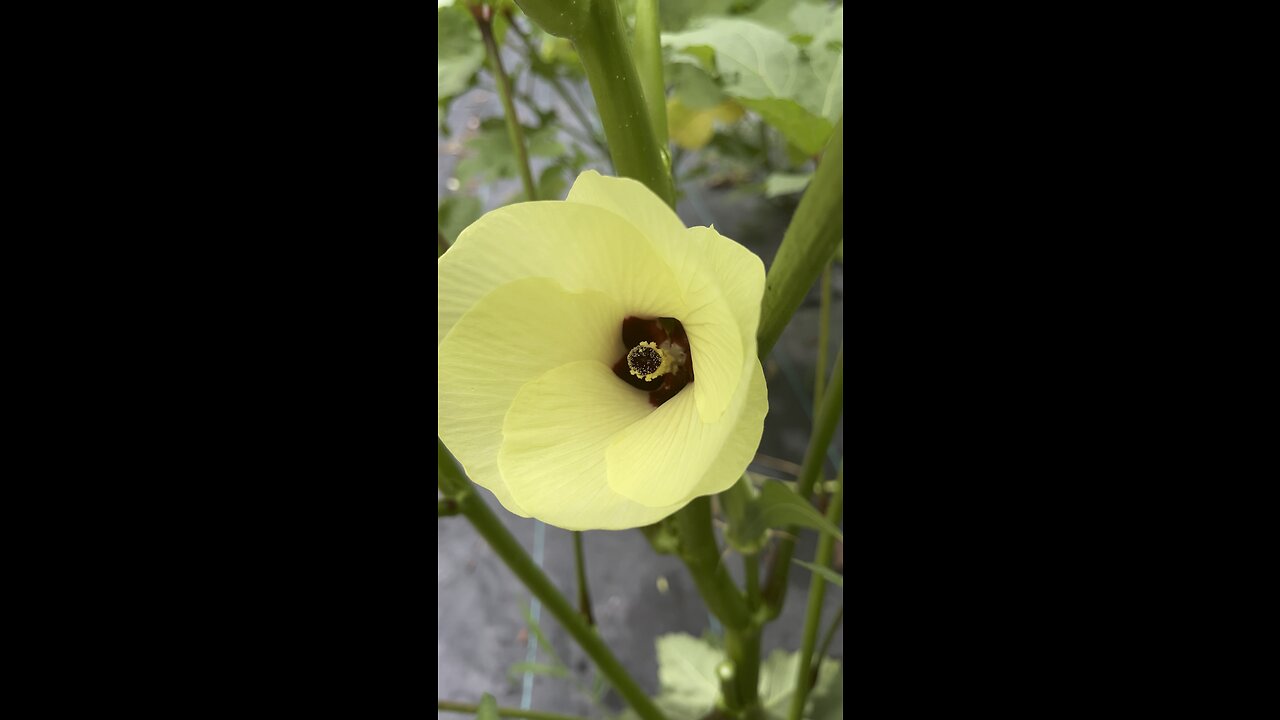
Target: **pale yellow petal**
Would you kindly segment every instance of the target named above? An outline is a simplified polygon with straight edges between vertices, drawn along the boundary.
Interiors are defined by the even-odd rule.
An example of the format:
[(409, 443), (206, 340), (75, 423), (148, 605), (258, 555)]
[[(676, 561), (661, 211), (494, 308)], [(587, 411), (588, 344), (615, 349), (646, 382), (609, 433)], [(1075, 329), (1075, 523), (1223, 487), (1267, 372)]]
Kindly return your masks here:
[(746, 468), (759, 441), (764, 416), (767, 411), (763, 377), (758, 361), (753, 358), (744, 366), (739, 390), (720, 422), (707, 423), (700, 418), (695, 399), (685, 390), (643, 419), (620, 432), (608, 450), (608, 481), (615, 491), (639, 503), (661, 507), (684, 502), (698, 495), (722, 490), (730, 485)]
[[(685, 315), (675, 315), (690, 333), (695, 371), (695, 400), (703, 421), (716, 422), (737, 392), (744, 358), (755, 355), (757, 327), (765, 280), (764, 265), (754, 253), (710, 228), (686, 228), (673, 211), (642, 184), (631, 179), (606, 177), (590, 170), (579, 175), (566, 201), (595, 206), (616, 213), (638, 228), (672, 269), (687, 309)], [(732, 322), (735, 331), (725, 329)]]
[(656, 412), (645, 395), (622, 383), (604, 363), (584, 361), (557, 367), (521, 388), (503, 424), (505, 438), (498, 458), (502, 474), (516, 502), (532, 516), (556, 526), (572, 530), (631, 528), (651, 524), (682, 507), (689, 498), (682, 498), (665, 506), (637, 503), (613, 491), (607, 480), (606, 454), (611, 441), (620, 432)]
[(462, 232), (457, 241), (438, 261), (438, 344), (464, 313), (495, 288), (520, 278), (541, 277), (556, 280), (569, 291), (595, 290), (607, 293), (621, 305), (624, 315), (681, 317), (686, 312), (675, 276), (638, 229), (613, 212), (587, 205), (563, 202), (529, 202), (492, 210)]
[(760, 444), (764, 420), (768, 411), (768, 391), (761, 365), (758, 360), (753, 362), (746, 401), (736, 424), (728, 436), (719, 454), (705, 473), (694, 495), (698, 496), (718, 493), (728, 489), (741, 476), (755, 456)]
[[(619, 337), (622, 308), (610, 296), (596, 292), (570, 293), (550, 279), (530, 278), (509, 283), (488, 294), (458, 321), (438, 349), (438, 432), (474, 482), (492, 491), (505, 507), (518, 514), (529, 516), (507, 490), (498, 471), (498, 454), (502, 441), (503, 421), (520, 387), (553, 368), (578, 361), (614, 362), (622, 351)], [(626, 391), (641, 395), (614, 377), (613, 382)]]

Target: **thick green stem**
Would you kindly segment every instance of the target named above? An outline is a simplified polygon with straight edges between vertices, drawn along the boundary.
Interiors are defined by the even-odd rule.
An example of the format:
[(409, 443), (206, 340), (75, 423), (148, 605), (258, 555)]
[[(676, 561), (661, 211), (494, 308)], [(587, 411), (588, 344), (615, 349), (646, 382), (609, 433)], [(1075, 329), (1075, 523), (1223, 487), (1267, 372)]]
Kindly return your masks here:
[(767, 276), (758, 335), (758, 355), (765, 358), (817, 279), (824, 265), (831, 257), (843, 233), (843, 116), (841, 116), (826, 147), (814, 178), (805, 192), (784, 236), (782, 243)]
[[(843, 409), (843, 346), (841, 346), (816, 421), (797, 484), (797, 493), (803, 498), (808, 499), (822, 468), (825, 454)], [(798, 527), (791, 527), (778, 543), (771, 559), (769, 572), (763, 592), (763, 599), (769, 620), (775, 618), (780, 614), (785, 601), (787, 580), (795, 543), (794, 538), (799, 531)]]
[[(789, 715), (789, 720), (799, 720), (810, 688), (810, 672), (812, 655), (818, 632), (825, 593), (826, 579), (818, 573), (812, 573), (811, 583), (796, 680), (796, 684)], [(827, 519), (835, 525), (839, 524), (842, 507), (843, 489), (843, 465), (837, 474), (837, 486), (827, 512)], [(819, 567), (829, 567), (835, 540), (834, 535), (824, 534), (820, 539), (814, 562)]]
[[(498, 707), (497, 712), (500, 717), (522, 718), (529, 720), (584, 720), (583, 718), (546, 712)], [(438, 699), (438, 711), (460, 713), (476, 715), (479, 710), (479, 705), (447, 701)]]
[(450, 498), (443, 498), (438, 500), (438, 518), (453, 516), (459, 514), (460, 510), (456, 502)]
[(598, 109), (617, 174), (641, 181), (670, 206), (675, 206), (675, 196), (669, 166), (655, 135), (638, 73), (629, 48), (630, 44), (615, 0), (596, 0), (591, 2), (580, 27), (575, 27), (572, 38), (582, 60)]
[(634, 45), (635, 60), (648, 110), (649, 119), (659, 146), (665, 149), (668, 143), (668, 133), (663, 65), (660, 37), (658, 0), (637, 0)]
[(747, 711), (750, 717), (758, 717), (759, 628), (755, 623), (746, 601), (733, 582), (721, 560), (711, 521), (710, 497), (699, 497), (675, 515), (680, 545), (680, 554), (708, 608), (725, 626), (725, 646), (729, 664), (729, 673), (720, 679), (733, 685), (734, 691), (723, 695), (734, 711)]
[(709, 609), (726, 627), (738, 629), (747, 627), (751, 619), (745, 601), (720, 559), (718, 545), (711, 525), (710, 497), (698, 497), (675, 515), (680, 545), (680, 553)]
[(759, 566), (759, 553), (743, 553), (743, 559), (745, 579), (746, 598), (748, 606), (753, 612), (760, 606)]
[(462, 512), (497, 555), (543, 604), (578, 643), (628, 704), (643, 718), (650, 720), (665, 720), (662, 714), (603, 642), (600, 637), (534, 562), (474, 489), (445, 447), (438, 438), (438, 482), (442, 495), (457, 502)]
[(739, 709), (748, 720), (753, 720), (764, 717), (758, 695), (760, 656), (761, 628), (753, 624), (744, 629), (738, 630), (726, 628), (725, 637), (725, 649), (727, 658), (733, 663), (735, 674), (734, 681)]
[(473, 6), (472, 13), (479, 27), (485, 46), (489, 64), (503, 107), (509, 137), (516, 155), (518, 165), (527, 200), (536, 200), (536, 187), (530, 166), (522, 128), (512, 98), (513, 93), (510, 81), (503, 68), (499, 50), (493, 32), (491, 7), (483, 6)]
[(586, 575), (582, 535), (581, 531), (572, 531), (575, 554), (575, 564), (577, 577), (579, 610), (588, 624), (594, 626), (595, 624), (591, 608), (591, 604)]

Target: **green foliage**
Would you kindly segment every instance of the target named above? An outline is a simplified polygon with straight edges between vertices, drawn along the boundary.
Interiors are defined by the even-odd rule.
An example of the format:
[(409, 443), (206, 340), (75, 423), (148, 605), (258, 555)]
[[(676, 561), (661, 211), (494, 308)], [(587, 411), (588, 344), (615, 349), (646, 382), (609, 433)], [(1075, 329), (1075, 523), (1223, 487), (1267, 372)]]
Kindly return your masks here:
[(663, 34), (663, 45), (672, 51), (671, 66), (676, 68), (682, 59), (714, 72), (724, 92), (758, 114), (785, 136), (788, 141), (806, 155), (816, 154), (824, 145), (843, 109), (843, 6), (831, 8), (824, 3), (775, 1), (763, 4), (744, 17), (705, 16), (690, 24), (691, 29)]
[[(465, 143), (467, 154), (459, 163), (455, 171), (456, 176), (464, 183), (472, 179), (492, 181), (517, 176), (519, 172), (518, 163), (504, 121), (500, 118), (487, 118), (482, 122), (478, 133)], [(530, 157), (556, 157), (565, 153), (565, 149), (556, 137), (556, 129), (551, 123), (539, 128), (525, 128), (525, 140)]]
[(458, 5), (442, 6), (438, 10), (438, 102), (442, 112), (450, 100), (470, 87), (476, 73), (485, 62), (485, 52), (478, 28), (465, 7)]
[(765, 189), (765, 196), (772, 198), (797, 193), (805, 189), (812, 179), (814, 173), (800, 174), (773, 173), (766, 178)]
[(806, 500), (776, 480), (767, 480), (761, 490), (754, 515), (748, 515), (747, 533), (770, 528), (782, 528), (792, 524), (815, 529), (843, 540), (842, 532), (819, 512)]
[(499, 720), (498, 707), (495, 698), (491, 695), (485, 692), (478, 707), (477, 720)]
[(793, 562), (806, 568), (815, 573), (820, 575), (828, 581), (842, 588), (843, 588), (843, 576), (833, 571), (832, 569), (801, 560), (795, 559)]
[(438, 229), (450, 246), (456, 240), (459, 233), (469, 225), (479, 218), (483, 212), (482, 204), (478, 198), (467, 195), (455, 195), (444, 198), (438, 205)]
[[(656, 640), (660, 691), (655, 702), (670, 720), (700, 720), (716, 708), (720, 685), (715, 669), (725, 658), (724, 652), (707, 641), (684, 634), (667, 634)], [(780, 720), (785, 717), (794, 691), (799, 665), (798, 653), (775, 650), (761, 666), (759, 688), (762, 707), (770, 720)], [(803, 717), (807, 720), (835, 720), (843, 715), (843, 703), (841, 683), (842, 668), (838, 660), (826, 659), (823, 663), (817, 682), (810, 694)], [(634, 717), (634, 713), (626, 712), (621, 718)]]

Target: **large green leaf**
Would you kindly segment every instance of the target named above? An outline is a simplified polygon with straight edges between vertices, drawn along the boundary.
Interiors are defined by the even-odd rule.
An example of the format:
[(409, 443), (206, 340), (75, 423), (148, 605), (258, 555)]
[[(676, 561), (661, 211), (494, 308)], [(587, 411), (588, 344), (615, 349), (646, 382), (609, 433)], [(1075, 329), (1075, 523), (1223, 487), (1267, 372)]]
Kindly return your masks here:
[[(808, 49), (802, 49), (783, 32), (746, 19), (722, 17), (699, 20), (691, 30), (663, 34), (663, 46), (704, 62), (710, 52), (725, 92), (757, 112), (805, 154), (813, 154), (822, 148), (843, 108), (843, 31), (824, 26), (817, 28), (813, 8), (807, 8), (801, 19), (812, 35), (799, 34), (796, 39), (808, 42)], [(840, 7), (825, 18), (830, 22), (842, 22), (843, 13)]]

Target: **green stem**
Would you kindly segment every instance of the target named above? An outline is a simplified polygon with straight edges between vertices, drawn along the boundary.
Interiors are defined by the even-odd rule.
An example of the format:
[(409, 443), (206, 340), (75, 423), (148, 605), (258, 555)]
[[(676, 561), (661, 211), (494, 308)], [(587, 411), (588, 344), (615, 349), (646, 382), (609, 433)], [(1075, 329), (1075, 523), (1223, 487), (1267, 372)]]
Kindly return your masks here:
[[(808, 499), (822, 468), (825, 454), (843, 409), (843, 346), (841, 346), (820, 408), (816, 416), (816, 424), (808, 446), (796, 490), (802, 498)], [(763, 598), (768, 618), (773, 619), (779, 615), (785, 602), (787, 579), (790, 568), (798, 528), (793, 526), (779, 541), (770, 562), (770, 568), (763, 592)]]
[(813, 664), (814, 668), (811, 674), (810, 683), (810, 687), (814, 686), (823, 661), (828, 651), (835, 634), (841, 623), (843, 616), (843, 603), (838, 610), (838, 611), (825, 635), (820, 647), (813, 657)]
[(634, 42), (636, 65), (648, 109), (649, 119), (659, 146), (665, 148), (668, 143), (668, 129), (666, 111), (666, 95), (660, 39), (658, 0), (637, 0)]
[(438, 500), (438, 518), (453, 516), (459, 514), (460, 510), (456, 502), (451, 498), (443, 498)]
[(572, 531), (574, 544), (576, 573), (577, 577), (579, 610), (588, 624), (594, 626), (595, 624), (591, 608), (591, 603), (585, 570), (585, 564), (582, 535), (581, 531)]
[(735, 710), (745, 710), (751, 718), (759, 716), (758, 687), (760, 629), (754, 622), (746, 601), (733, 582), (720, 558), (719, 548), (711, 524), (710, 497), (698, 497), (675, 515), (680, 545), (680, 554), (708, 608), (725, 626), (725, 649), (731, 668), (730, 675), (721, 679), (734, 685), (734, 693), (725, 693), (726, 702), (732, 703)]
[[(529, 720), (585, 720), (578, 717), (545, 712), (498, 707), (497, 714), (502, 717), (521, 718)], [(474, 714), (479, 712), (479, 705), (454, 702), (442, 700), (438, 700), (438, 711)]]
[(626, 702), (643, 718), (650, 720), (665, 720), (662, 714), (591, 627), (534, 562), (474, 489), (442, 442), (438, 438), (438, 483), (443, 496), (456, 500), (462, 512), (493, 550), (579, 644)]
[(728, 628), (741, 629), (748, 626), (750, 619), (745, 600), (734, 584), (720, 558), (718, 545), (711, 525), (710, 497), (703, 496), (695, 499), (675, 515), (680, 545), (680, 553), (710, 611)]
[(511, 83), (503, 68), (499, 51), (492, 27), (492, 9), (487, 6), (472, 6), (472, 12), (482, 35), (490, 67), (503, 107), (509, 137), (516, 155), (517, 163), (525, 190), (526, 200), (536, 200), (536, 185), (532, 175), (522, 129), (512, 98), (512, 90)]
[[(826, 581), (819, 573), (812, 573), (802, 644), (799, 656), (799, 666), (797, 670), (796, 683), (788, 720), (799, 720), (810, 688), (810, 672), (812, 655), (819, 627), (826, 586)], [(837, 475), (837, 486), (827, 513), (827, 519), (839, 526), (842, 507), (843, 489), (843, 465)], [(823, 534), (820, 539), (814, 562), (821, 567), (829, 567), (835, 540), (834, 534)]]
[(759, 553), (744, 553), (743, 557), (745, 580), (746, 598), (748, 607), (753, 611), (760, 606), (759, 567)]
[(765, 358), (817, 279), (824, 265), (832, 255), (843, 233), (843, 116), (841, 116), (827, 145), (813, 180), (805, 192), (785, 234), (767, 277), (758, 335), (758, 355)]
[(815, 387), (813, 408), (817, 409), (820, 405), (824, 390), (824, 383), (827, 372), (827, 359), (829, 348), (829, 331), (831, 304), (831, 280), (833, 259), (828, 259), (822, 274), (820, 294), (820, 303), (818, 345), (815, 373)]
[[(589, 137), (580, 138), (594, 146), (607, 159), (609, 154), (607, 147), (598, 135), (594, 124), (590, 121), (589, 116), (575, 97), (569, 92), (562, 79), (554, 74), (543, 77), (550, 86), (563, 101), (580, 125), (584, 134)], [(529, 38), (513, 19), (509, 27), (520, 40), (529, 54), (531, 61), (537, 56), (537, 51)]]
[(573, 40), (582, 60), (597, 106), (617, 173), (638, 180), (647, 186), (670, 206), (675, 207), (675, 196), (668, 161), (665, 161), (650, 121), (638, 72), (632, 58), (626, 33), (615, 0), (594, 0), (588, 8), (581, 28), (574, 27)]
[(739, 710), (750, 720), (764, 717), (758, 695), (760, 656), (761, 628), (753, 624), (742, 630), (726, 628), (725, 637), (725, 646), (726, 656), (733, 664), (735, 674), (734, 682)]

